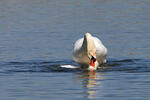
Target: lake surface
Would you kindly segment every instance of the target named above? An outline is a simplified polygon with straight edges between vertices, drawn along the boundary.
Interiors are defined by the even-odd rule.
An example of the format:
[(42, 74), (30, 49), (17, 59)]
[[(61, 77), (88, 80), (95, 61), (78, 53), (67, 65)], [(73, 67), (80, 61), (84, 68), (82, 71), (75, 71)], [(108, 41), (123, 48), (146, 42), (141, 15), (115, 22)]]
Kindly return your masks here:
[[(0, 100), (101, 100), (150, 100), (150, 41), (150, 0), (1, 0), (0, 3)], [(63, 65), (71, 65), (78, 66), (72, 59), (72, 51), (74, 42), (79, 38), (83, 37), (86, 31), (101, 39), (103, 43), (108, 49), (107, 63), (95, 72), (90, 72), (79, 69), (63, 68), (59, 66)]]

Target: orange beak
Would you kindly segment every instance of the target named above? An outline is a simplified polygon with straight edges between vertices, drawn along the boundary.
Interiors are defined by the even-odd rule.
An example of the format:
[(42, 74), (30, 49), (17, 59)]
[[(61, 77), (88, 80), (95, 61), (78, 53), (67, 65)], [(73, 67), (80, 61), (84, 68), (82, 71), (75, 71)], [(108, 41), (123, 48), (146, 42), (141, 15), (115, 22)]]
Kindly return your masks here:
[(94, 67), (95, 67), (95, 63), (96, 59), (92, 56), (91, 61), (91, 66)]

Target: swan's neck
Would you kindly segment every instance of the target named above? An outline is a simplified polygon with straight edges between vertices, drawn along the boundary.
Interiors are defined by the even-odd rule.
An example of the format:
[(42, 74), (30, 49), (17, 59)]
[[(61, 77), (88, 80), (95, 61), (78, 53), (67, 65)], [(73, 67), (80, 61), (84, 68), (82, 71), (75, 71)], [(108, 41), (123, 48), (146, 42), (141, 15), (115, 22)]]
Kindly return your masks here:
[(82, 44), (82, 49), (87, 52), (88, 56), (91, 55), (96, 56), (94, 54), (96, 50), (95, 47), (94, 40), (92, 36), (90, 35), (92, 34), (86, 33), (84, 37), (83, 46)]

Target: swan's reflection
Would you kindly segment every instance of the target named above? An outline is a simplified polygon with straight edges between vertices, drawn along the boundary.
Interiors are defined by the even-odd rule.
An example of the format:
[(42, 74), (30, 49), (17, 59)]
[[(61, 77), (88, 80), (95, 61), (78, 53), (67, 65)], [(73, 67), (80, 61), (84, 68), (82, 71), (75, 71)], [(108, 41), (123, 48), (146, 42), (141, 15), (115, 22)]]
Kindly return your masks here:
[(87, 71), (89, 72), (78, 73), (79, 77), (76, 78), (81, 79), (82, 79), (82, 82), (85, 89), (86, 98), (90, 99), (94, 99), (98, 96), (96, 94), (99, 89), (98, 88), (100, 87), (101, 83), (101, 81), (99, 81), (105, 77), (101, 76), (102, 75), (98, 72), (94, 71)]

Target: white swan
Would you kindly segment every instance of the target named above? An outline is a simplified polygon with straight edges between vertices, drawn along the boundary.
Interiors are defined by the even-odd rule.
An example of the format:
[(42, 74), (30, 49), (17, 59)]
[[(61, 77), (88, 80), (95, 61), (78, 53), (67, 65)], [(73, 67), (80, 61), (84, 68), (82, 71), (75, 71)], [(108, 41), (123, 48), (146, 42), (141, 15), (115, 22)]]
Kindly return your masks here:
[(97, 37), (93, 37), (90, 33), (86, 33), (84, 36), (84, 38), (81, 38), (77, 40), (74, 46), (73, 52), (72, 55), (73, 60), (79, 64), (83, 66), (87, 66), (89, 70), (96, 70), (99, 65), (103, 63), (106, 63), (107, 49)]

